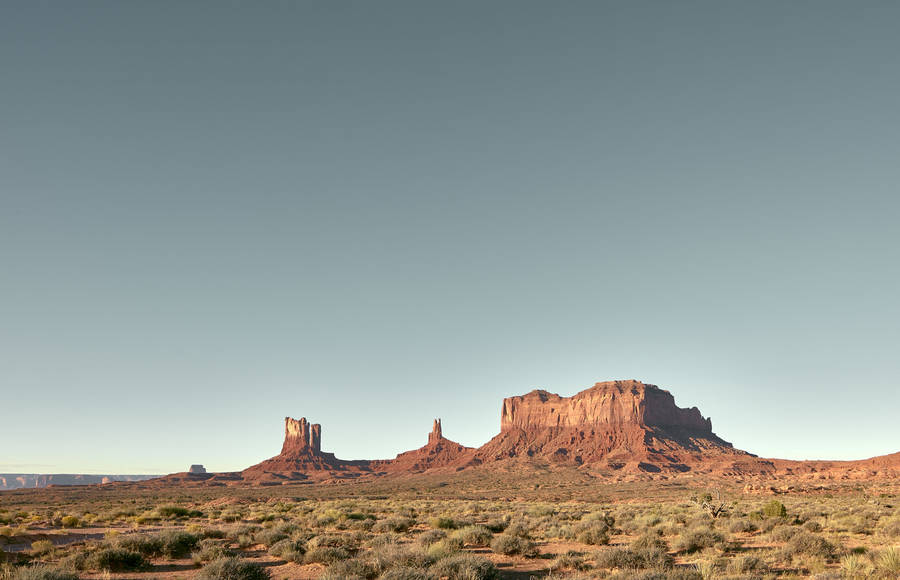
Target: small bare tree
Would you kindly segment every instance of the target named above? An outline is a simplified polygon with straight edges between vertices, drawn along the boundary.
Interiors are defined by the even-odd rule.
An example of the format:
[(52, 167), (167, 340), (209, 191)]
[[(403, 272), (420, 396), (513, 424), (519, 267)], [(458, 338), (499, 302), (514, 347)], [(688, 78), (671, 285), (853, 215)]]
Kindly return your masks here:
[(714, 500), (713, 496), (709, 493), (704, 494), (701, 496), (692, 496), (691, 501), (696, 504), (702, 509), (711, 515), (714, 519), (728, 511), (728, 507), (726, 502), (721, 500), (721, 494), (718, 488), (715, 491), (716, 496)]

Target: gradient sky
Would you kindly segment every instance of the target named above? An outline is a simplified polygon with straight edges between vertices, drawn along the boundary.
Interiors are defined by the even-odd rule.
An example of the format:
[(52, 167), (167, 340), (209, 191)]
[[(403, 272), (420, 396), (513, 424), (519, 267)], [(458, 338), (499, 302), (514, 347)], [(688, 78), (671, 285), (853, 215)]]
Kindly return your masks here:
[(789, 458), (861, 458), (900, 450), (900, 266), (900, 35), (900, 4), (892, 2), (323, 2), (28, 2), (4, 2), (0, 15), (0, 416), (4, 435), (0, 472), (166, 473), (200, 462), (212, 470), (238, 470), (279, 452), (285, 415), (323, 423), (323, 447), (343, 458), (385, 458), (424, 444), (433, 417), (442, 417), (445, 436), (476, 447), (498, 432), (501, 398), (541, 387), (568, 396), (601, 380), (635, 378), (669, 389), (680, 406), (698, 406), (721, 437), (755, 454)]

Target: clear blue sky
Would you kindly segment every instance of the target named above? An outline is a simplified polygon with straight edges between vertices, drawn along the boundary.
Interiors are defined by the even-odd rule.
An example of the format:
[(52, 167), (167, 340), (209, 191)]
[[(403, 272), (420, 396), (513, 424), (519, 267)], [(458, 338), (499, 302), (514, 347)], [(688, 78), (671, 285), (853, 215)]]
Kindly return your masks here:
[(900, 106), (900, 5), (892, 2), (249, 2), (5, 2), (0, 23), (0, 409), (5, 442), (0, 472), (178, 472), (197, 462), (215, 470), (237, 470), (279, 452), (285, 415), (323, 423), (323, 447), (343, 458), (385, 458), (424, 444), (433, 417), (442, 417), (445, 436), (480, 446), (498, 431), (501, 398), (540, 387), (569, 396), (601, 379), (636, 378), (671, 390), (680, 406), (699, 406), (720, 436), (757, 455), (795, 458), (860, 458), (900, 450), (900, 305)]

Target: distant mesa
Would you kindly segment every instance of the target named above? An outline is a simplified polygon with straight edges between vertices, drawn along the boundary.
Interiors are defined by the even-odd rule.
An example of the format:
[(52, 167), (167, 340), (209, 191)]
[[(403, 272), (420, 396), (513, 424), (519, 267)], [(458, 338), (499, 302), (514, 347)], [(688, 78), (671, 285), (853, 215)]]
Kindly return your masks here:
[(188, 473), (193, 474), (205, 474), (208, 472), (203, 465), (199, 464), (194, 464), (189, 467)]
[(483, 468), (510, 470), (563, 467), (583, 469), (595, 476), (621, 479), (673, 477), (683, 474), (705, 474), (730, 477), (764, 477), (802, 474), (811, 478), (859, 478), (900, 475), (900, 454), (852, 462), (818, 462), (765, 459), (735, 448), (712, 431), (712, 422), (695, 407), (679, 408), (670, 392), (635, 380), (601, 382), (568, 398), (540, 389), (504, 399), (500, 408), (500, 432), (480, 448), (467, 447), (444, 437), (441, 419), (434, 419), (424, 446), (384, 460), (343, 460), (322, 449), (322, 427), (303, 419), (284, 418), (284, 442), (279, 454), (237, 473), (198, 475), (193, 465), (189, 474), (172, 474), (167, 481), (184, 481), (196, 472), (195, 481), (215, 485), (243, 483), (269, 485), (415, 474), (426, 472), (451, 474), (460, 470)]
[[(697, 408), (684, 409), (677, 407), (671, 394), (655, 386), (635, 381), (601, 382), (571, 397), (564, 397), (542, 390), (504, 399), (501, 408), (500, 433), (480, 448), (469, 448), (444, 437), (441, 419), (435, 419), (424, 447), (399, 454), (394, 459), (345, 461), (321, 450), (321, 425), (286, 417), (284, 442), (280, 454), (243, 471), (242, 477), (252, 480), (285, 481), (295, 479), (338, 477), (342, 478), (403, 473), (418, 473), (442, 468), (457, 470), (519, 458), (573, 466), (590, 465), (617, 471), (641, 473), (678, 473), (690, 471), (711, 460), (721, 462), (753, 460), (753, 455), (736, 449), (713, 433), (710, 419), (704, 418)], [(754, 469), (769, 470), (771, 465), (763, 464)]]
[(36, 488), (42, 488), (52, 486), (66, 486), (107, 484), (115, 482), (135, 482), (148, 480), (161, 477), (157, 475), (136, 475), (114, 474), (99, 475), (93, 474), (0, 474), (0, 490), (6, 490)]
[(543, 458), (556, 463), (565, 463), (602, 465), (611, 469), (644, 472), (684, 472), (711, 460), (728, 460), (753, 456), (737, 449), (713, 433), (710, 419), (704, 418), (697, 408), (684, 409), (677, 406), (672, 395), (656, 386), (632, 380), (602, 382), (571, 397), (564, 397), (542, 390), (535, 390), (525, 395), (506, 398), (502, 404), (500, 433), (476, 451), (475, 457), (480, 463), (522, 456)]

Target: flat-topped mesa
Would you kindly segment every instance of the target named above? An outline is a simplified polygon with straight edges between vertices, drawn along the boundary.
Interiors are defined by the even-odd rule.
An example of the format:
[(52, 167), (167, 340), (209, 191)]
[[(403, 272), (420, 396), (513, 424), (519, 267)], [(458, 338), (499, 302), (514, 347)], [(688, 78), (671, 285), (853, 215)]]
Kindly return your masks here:
[(433, 427), (432, 431), (428, 435), (428, 444), (438, 443), (442, 438), (441, 419), (438, 418), (433, 421)]
[(545, 428), (588, 428), (605, 430), (629, 426), (653, 427), (684, 430), (700, 433), (712, 433), (711, 420), (703, 417), (697, 408), (683, 409), (676, 406), (672, 394), (655, 386), (632, 380), (602, 382), (571, 397), (564, 397), (542, 390), (535, 390), (525, 395), (506, 398), (503, 402), (501, 417), (501, 432), (520, 428), (527, 431)]
[(321, 424), (309, 424), (304, 416), (298, 420), (289, 417), (285, 417), (285, 436), (281, 454), (283, 455), (300, 454), (319, 454), (321, 451)]

